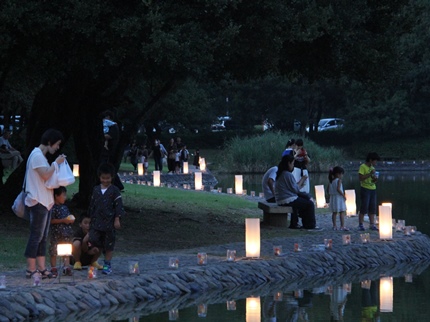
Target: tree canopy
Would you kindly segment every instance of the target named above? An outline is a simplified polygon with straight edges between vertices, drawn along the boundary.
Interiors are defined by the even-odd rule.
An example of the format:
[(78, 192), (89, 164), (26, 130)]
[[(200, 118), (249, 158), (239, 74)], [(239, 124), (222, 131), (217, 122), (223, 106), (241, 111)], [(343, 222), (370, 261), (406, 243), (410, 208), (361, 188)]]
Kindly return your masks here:
[[(226, 97), (230, 98), (229, 107), (242, 123), (251, 124), (270, 114), (280, 124), (299, 119), (304, 125), (325, 115), (358, 118), (354, 131), (391, 135), (400, 129), (408, 131), (419, 125), (418, 131), (427, 124), (428, 72), (429, 4), (425, 1), (392, 0), (370, 1), (272, 0), (253, 1), (231, 0), (184, 0), (98, 1), (67, 0), (61, 1), (5, 0), (0, 3), (0, 113), (7, 115), (19, 114), (26, 117), (25, 155), (37, 144), (43, 131), (53, 126), (64, 133), (68, 145), (72, 139), (77, 161), (81, 164), (80, 192), (87, 197), (95, 181), (95, 173), (102, 147), (101, 111), (112, 108), (124, 126), (120, 147), (124, 146), (144, 120), (178, 119), (190, 123), (206, 122), (224, 107)], [(13, 196), (19, 189), (19, 172), (7, 182)]]

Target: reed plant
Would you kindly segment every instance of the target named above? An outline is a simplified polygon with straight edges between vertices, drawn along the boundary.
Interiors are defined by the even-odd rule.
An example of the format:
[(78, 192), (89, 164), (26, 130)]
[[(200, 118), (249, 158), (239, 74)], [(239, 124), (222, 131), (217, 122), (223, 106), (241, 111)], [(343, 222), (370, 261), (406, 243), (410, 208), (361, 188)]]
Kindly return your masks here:
[[(229, 141), (222, 153), (219, 157), (220, 171), (226, 172), (245, 173), (263, 173), (269, 168), (279, 163), (281, 159), (282, 153), (288, 140), (292, 138), (298, 139), (297, 134), (292, 133), (270, 132), (259, 135), (242, 138), (236, 137)], [(317, 172), (326, 171), (332, 166), (344, 163), (344, 152), (340, 149), (332, 147), (321, 147), (314, 142), (304, 137), (300, 137), (304, 142), (304, 148), (308, 151), (311, 161), (308, 167), (309, 171)]]

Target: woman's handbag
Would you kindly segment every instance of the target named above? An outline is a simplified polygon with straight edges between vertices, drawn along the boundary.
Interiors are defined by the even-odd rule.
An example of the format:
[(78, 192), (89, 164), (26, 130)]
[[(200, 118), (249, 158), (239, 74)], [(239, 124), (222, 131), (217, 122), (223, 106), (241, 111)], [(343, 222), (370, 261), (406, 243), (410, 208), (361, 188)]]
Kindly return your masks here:
[(67, 160), (64, 160), (63, 165), (62, 163), (59, 167), (58, 176), (58, 184), (61, 186), (67, 186), (72, 184), (75, 182), (75, 178), (73, 174), (73, 172), (68, 163)]
[(12, 207), (13, 212), (20, 218), (25, 219), (29, 219), (26, 217), (25, 204), (26, 192), (23, 190), (22, 190), (15, 200)]

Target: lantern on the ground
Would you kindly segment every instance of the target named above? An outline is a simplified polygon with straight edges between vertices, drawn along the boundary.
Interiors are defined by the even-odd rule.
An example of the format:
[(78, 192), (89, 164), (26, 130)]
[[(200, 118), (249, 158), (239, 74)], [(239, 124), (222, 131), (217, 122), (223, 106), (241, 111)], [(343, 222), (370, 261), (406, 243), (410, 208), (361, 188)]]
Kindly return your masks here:
[(142, 163), (138, 163), (138, 175), (141, 176), (144, 174), (144, 168)]
[(79, 164), (73, 164), (73, 176), (78, 177), (79, 177)]
[(259, 258), (260, 256), (260, 219), (258, 218), (247, 218), (245, 219), (246, 229), (246, 257), (250, 257)]
[(316, 185), (315, 188), (316, 200), (317, 204), (317, 208), (324, 208), (325, 204), (326, 204), (324, 188), (324, 185)]
[(242, 195), (243, 193), (243, 176), (241, 175), (235, 175), (235, 194)]
[(195, 190), (201, 190), (202, 188), (202, 172), (196, 172), (194, 173), (195, 179)]
[(160, 172), (159, 170), (155, 170), (153, 173), (153, 183), (154, 187), (159, 187), (160, 185)]
[(353, 189), (349, 190), (345, 190), (346, 200), (346, 215), (348, 216), (352, 216), (357, 214), (356, 205), (356, 197), (355, 190)]
[(184, 174), (188, 174), (189, 170), (188, 166), (188, 162), (184, 161), (183, 164), (183, 172)]
[(205, 171), (206, 169), (206, 165), (205, 158), (200, 158), (199, 161), (199, 167), (201, 171)]
[(392, 220), (391, 207), (389, 206), (379, 206), (379, 233), (380, 239), (391, 240), (392, 238)]

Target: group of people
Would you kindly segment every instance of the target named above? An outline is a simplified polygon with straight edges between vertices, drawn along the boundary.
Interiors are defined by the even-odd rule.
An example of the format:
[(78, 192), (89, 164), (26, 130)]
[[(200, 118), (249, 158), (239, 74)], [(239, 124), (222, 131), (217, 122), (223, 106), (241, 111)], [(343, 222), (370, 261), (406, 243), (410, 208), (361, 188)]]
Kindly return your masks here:
[[(88, 211), (79, 217), (79, 228), (75, 233), (72, 228), (75, 219), (65, 204), (67, 197), (67, 191), (65, 187), (54, 189), (46, 188), (45, 183), (53, 174), (57, 165), (63, 164), (66, 158), (62, 153), (50, 165), (47, 158), (48, 154), (56, 154), (64, 140), (62, 133), (54, 129), (49, 129), (43, 133), (40, 145), (34, 148), (28, 158), (24, 182), (24, 188), (26, 193), (25, 204), (30, 224), (30, 233), (24, 254), (27, 261), (26, 277), (31, 278), (36, 274), (40, 275), (43, 279), (56, 277), (59, 273), (56, 266), (57, 258), (57, 244), (62, 243), (73, 243), (73, 256), (74, 264), (73, 268), (79, 270), (86, 264), (102, 270), (105, 275), (112, 272), (111, 264), (115, 243), (115, 231), (121, 227), (120, 219), (125, 213), (119, 188), (113, 184), (117, 169), (109, 162), (100, 162), (97, 172), (100, 184), (96, 185), (93, 190)], [(49, 252), (51, 257), (51, 269), (47, 269), (45, 263), (47, 241), (49, 232), (50, 236)], [(66, 258), (63, 274), (72, 275), (71, 263)], [(100, 265), (97, 260), (102, 252), (104, 256), (104, 264)], [(106, 152), (110, 147), (108, 138), (105, 146)]]
[[(188, 162), (191, 156), (186, 144), (182, 142), (181, 138), (177, 136), (176, 140), (171, 138), (166, 148), (158, 139), (154, 139), (154, 144), (150, 153), (146, 145), (144, 145), (139, 147), (134, 140), (130, 146), (130, 150), (128, 151), (126, 156), (130, 156), (130, 161), (136, 171), (138, 162), (144, 164), (144, 171), (146, 175), (149, 164), (149, 158), (154, 158), (155, 170), (162, 172), (164, 163), (166, 163), (168, 168), (168, 173), (174, 174), (174, 173), (178, 174), (183, 172), (183, 163)], [(198, 148), (194, 155), (193, 164), (197, 169), (199, 166), (199, 161), (200, 153)]]
[[(293, 208), (289, 228), (294, 229), (302, 228), (312, 230), (322, 230), (316, 225), (315, 214), (315, 203), (312, 197), (309, 193), (309, 181), (307, 169), (310, 158), (306, 150), (301, 139), (296, 140), (292, 139), (288, 141), (285, 149), (282, 154), (282, 159), (278, 166), (271, 167), (263, 176), (262, 183), (262, 188), (265, 198), (268, 203), (275, 203), (281, 206), (289, 206)], [(378, 230), (375, 219), (377, 209), (376, 184), (378, 177), (375, 167), (380, 158), (377, 153), (372, 152), (367, 155), (365, 163), (361, 164), (358, 172), (360, 184), (360, 193), (361, 203), (359, 215), (359, 224), (358, 229), (364, 232), (364, 215), (368, 214), (370, 223), (369, 230)], [(329, 196), (329, 206), (332, 213), (332, 218), (333, 230), (338, 230), (349, 231), (349, 228), (345, 226), (346, 202), (346, 197), (342, 182), (344, 173), (344, 169), (338, 165), (329, 170), (327, 192)], [(339, 214), (340, 227), (337, 226), (336, 219)], [(302, 226), (298, 225), (299, 217), (302, 217)]]
[[(291, 215), (291, 219), (289, 228), (294, 229), (302, 228), (315, 231), (322, 229), (316, 225), (315, 212), (315, 203), (312, 196), (309, 193), (309, 182), (307, 168), (310, 158), (303, 144), (303, 140), (299, 139), (297, 140), (291, 139), (287, 143), (280, 162), (277, 166), (271, 168), (264, 174), (262, 182), (263, 191), (267, 202), (272, 203), (276, 203), (281, 206), (289, 206), (293, 208), (293, 212)], [(298, 220), (299, 216), (302, 218), (302, 226), (299, 226)]]

